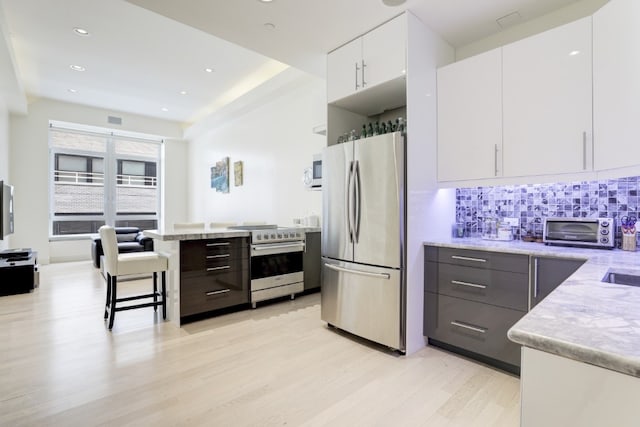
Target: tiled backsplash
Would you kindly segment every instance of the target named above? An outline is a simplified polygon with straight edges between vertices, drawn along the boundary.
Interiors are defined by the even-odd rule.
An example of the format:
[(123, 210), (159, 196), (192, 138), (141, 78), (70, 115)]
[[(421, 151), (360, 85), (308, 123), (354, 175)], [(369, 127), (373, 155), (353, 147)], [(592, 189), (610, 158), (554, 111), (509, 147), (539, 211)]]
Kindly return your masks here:
[(466, 234), (470, 236), (482, 234), (483, 220), (488, 217), (520, 217), (520, 234), (525, 235), (527, 231), (533, 231), (536, 227), (541, 231), (542, 217), (611, 217), (616, 219), (625, 215), (638, 215), (638, 185), (640, 177), (629, 177), (614, 180), (509, 186), (460, 188), (456, 189), (456, 223), (464, 222)]

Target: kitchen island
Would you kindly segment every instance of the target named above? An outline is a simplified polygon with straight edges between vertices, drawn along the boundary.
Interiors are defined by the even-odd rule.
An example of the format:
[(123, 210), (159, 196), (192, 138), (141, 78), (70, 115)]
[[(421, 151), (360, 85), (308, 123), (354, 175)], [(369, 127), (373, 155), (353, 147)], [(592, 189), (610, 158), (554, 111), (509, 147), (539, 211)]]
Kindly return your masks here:
[[(196, 245), (210, 241), (216, 241), (223, 239), (227, 244), (234, 241), (229, 239), (249, 239), (250, 231), (224, 228), (206, 228), (180, 229), (176, 230), (172, 229), (144, 230), (144, 235), (154, 239), (154, 250), (165, 254), (169, 259), (169, 269), (167, 273), (167, 319), (179, 327), (185, 314), (181, 312), (181, 269), (184, 270), (185, 253), (181, 253), (181, 247), (185, 247), (184, 243), (188, 242)], [(246, 256), (248, 260), (248, 249), (245, 245)]]
[(640, 287), (604, 282), (603, 278), (612, 270), (620, 274), (640, 275), (640, 253), (617, 250), (595, 249), (549, 246), (518, 241), (504, 242), (464, 238), (424, 243), (443, 247), (523, 254), (531, 256), (547, 256), (580, 259), (587, 261), (508, 330), (508, 338), (522, 346), (522, 425), (637, 425), (636, 403), (640, 390)]
[[(255, 308), (256, 302), (279, 296), (278, 291), (286, 293), (282, 282), (269, 283), (259, 290), (250, 290), (250, 248), (252, 232), (248, 229), (218, 228), (200, 228), (145, 230), (144, 235), (154, 239), (154, 249), (169, 256), (169, 270), (167, 274), (167, 318), (178, 326), (186, 321), (195, 320), (201, 315), (218, 310), (247, 305), (251, 302)], [(289, 292), (291, 295), (308, 290), (306, 280), (303, 287), (302, 278), (302, 265), (311, 272), (308, 281), (311, 289), (318, 290), (319, 283), (314, 286), (313, 272), (320, 268), (313, 268), (319, 261), (319, 246), (312, 243), (312, 248), (299, 257), (300, 284)], [(319, 227), (295, 227), (287, 230), (295, 230), (300, 237), (283, 237), (283, 240), (300, 240), (301, 251), (305, 248), (305, 233), (319, 233)], [(287, 262), (283, 255), (268, 262)], [(312, 241), (319, 243), (319, 238)], [(289, 243), (283, 246), (293, 246)]]

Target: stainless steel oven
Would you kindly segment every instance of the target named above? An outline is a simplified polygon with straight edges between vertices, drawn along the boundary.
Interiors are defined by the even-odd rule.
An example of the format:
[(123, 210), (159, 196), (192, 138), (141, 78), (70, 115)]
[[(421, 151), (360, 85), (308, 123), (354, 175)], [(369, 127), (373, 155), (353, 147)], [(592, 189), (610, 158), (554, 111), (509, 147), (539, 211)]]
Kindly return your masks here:
[(305, 235), (303, 231), (291, 228), (278, 228), (274, 226), (258, 226), (258, 230), (252, 226), (247, 226), (251, 231), (251, 282), (250, 286), (251, 292), (251, 303), (255, 309), (257, 302), (288, 295), (293, 299), (296, 293), (304, 292), (303, 256), (305, 247)]

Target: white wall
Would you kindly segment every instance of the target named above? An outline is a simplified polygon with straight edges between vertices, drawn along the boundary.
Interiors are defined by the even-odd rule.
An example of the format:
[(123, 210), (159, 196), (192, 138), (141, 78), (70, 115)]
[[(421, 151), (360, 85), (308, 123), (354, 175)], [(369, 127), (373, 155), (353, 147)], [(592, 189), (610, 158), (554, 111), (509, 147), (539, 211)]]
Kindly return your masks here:
[[(312, 127), (326, 122), (326, 92), (324, 80), (303, 73), (294, 82), (280, 89), (270, 100), (221, 127), (198, 127), (199, 133), (194, 135), (187, 133), (189, 141), (189, 221), (228, 222), (263, 221), (280, 225), (291, 225), (293, 217), (300, 217), (312, 213), (321, 214), (321, 192), (305, 189), (302, 182), (303, 169), (311, 166), (313, 154), (320, 153), (326, 143), (326, 137), (312, 133)], [(210, 187), (210, 168), (219, 160), (226, 156), (230, 158), (229, 194), (218, 193)], [(234, 186), (233, 165), (236, 161), (244, 162), (244, 185)]]
[[(0, 180), (5, 180), (9, 181), (10, 174), (9, 165), (9, 114), (1, 98), (0, 100)], [(0, 240), (0, 251), (10, 247), (10, 242), (11, 236), (7, 236), (2, 240)]]
[(464, 46), (456, 47), (456, 60), (460, 60), (528, 37), (593, 14), (597, 10), (610, 0), (580, 0), (560, 9), (545, 15), (505, 29), (502, 31)]
[(454, 49), (412, 14), (408, 12), (407, 120), (408, 124), (407, 166), (407, 312), (406, 353), (410, 354), (425, 346), (423, 331), (424, 280), (424, 255), (423, 242), (428, 239), (448, 236), (451, 223), (455, 217), (455, 190), (437, 190), (437, 106), (436, 69), (454, 60)]
[[(73, 242), (49, 242), (48, 214), (49, 210), (49, 163), (48, 136), (49, 120), (55, 120), (109, 128), (117, 126), (107, 124), (107, 116), (112, 115), (122, 117), (122, 126), (117, 127), (122, 130), (176, 138), (182, 138), (182, 130), (179, 124), (172, 122), (124, 113), (46, 99), (39, 99), (30, 103), (27, 115), (11, 114), (10, 119), (10, 145), (11, 181), (15, 188), (15, 232), (11, 240), (12, 247), (31, 247), (39, 253), (38, 261), (42, 263), (75, 259), (88, 259), (90, 254), (90, 243), (89, 239)], [(181, 191), (170, 195), (176, 204), (186, 204), (185, 192)]]

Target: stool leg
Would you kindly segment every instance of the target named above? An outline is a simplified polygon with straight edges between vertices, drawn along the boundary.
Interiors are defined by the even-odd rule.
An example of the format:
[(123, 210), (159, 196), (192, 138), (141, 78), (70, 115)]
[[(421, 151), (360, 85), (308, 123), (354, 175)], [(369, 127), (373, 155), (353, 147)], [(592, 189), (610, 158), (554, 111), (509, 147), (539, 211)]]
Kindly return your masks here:
[(111, 295), (111, 301), (109, 321), (108, 329), (111, 330), (113, 326), (114, 322), (115, 314), (116, 310), (117, 290), (117, 276), (112, 276), (111, 281), (112, 279), (111, 290), (112, 290)]
[(109, 314), (108, 309), (109, 311), (111, 292), (111, 285), (110, 287), (111, 280), (111, 276), (108, 272), (107, 274), (106, 289), (106, 301), (105, 306), (104, 319), (107, 319)]
[(161, 282), (162, 290), (162, 305), (163, 319), (166, 319), (166, 300), (167, 296), (166, 287), (166, 271), (162, 271), (162, 284)]
[[(153, 272), (153, 299), (154, 303), (157, 303), (158, 298), (157, 297), (157, 291), (158, 293), (157, 284), (157, 272)], [(157, 311), (157, 306), (154, 305), (154, 311), (158, 312)]]

